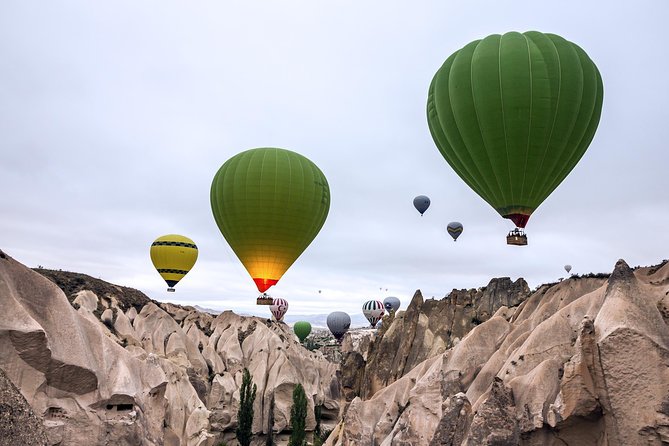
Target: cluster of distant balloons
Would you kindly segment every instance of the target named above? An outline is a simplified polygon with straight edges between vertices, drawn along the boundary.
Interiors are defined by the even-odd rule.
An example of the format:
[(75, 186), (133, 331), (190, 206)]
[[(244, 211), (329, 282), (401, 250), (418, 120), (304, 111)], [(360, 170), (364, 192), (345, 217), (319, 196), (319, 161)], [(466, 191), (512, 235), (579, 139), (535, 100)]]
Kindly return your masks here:
[[(592, 141), (600, 119), (603, 99), (603, 83), (597, 67), (581, 48), (557, 35), (532, 31), (523, 33), (511, 32), (474, 41), (452, 54), (436, 72), (429, 87), (427, 102), (427, 123), (435, 145), (450, 166), (465, 183), (503, 217), (512, 221), (516, 227), (507, 237), (507, 244), (524, 245), (528, 242), (523, 230), (532, 214), (573, 169)], [(318, 234), (329, 214), (330, 190), (326, 177), (314, 163), (300, 154), (280, 148), (254, 148), (240, 153), (227, 160), (214, 175), (210, 191), (211, 210), (217, 226), (261, 293), (256, 303), (271, 306), (275, 319), (280, 320), (288, 305), (278, 304), (264, 292), (276, 284)], [(198, 248), (192, 240), (182, 235), (170, 234), (157, 238), (151, 246), (151, 259), (171, 291), (196, 263)], [(351, 319), (341, 311), (328, 316), (328, 325), (336, 337), (347, 329)], [(378, 301), (370, 301), (362, 309), (374, 327), (385, 309)], [(422, 194), (414, 199), (414, 205), (421, 215), (430, 207), (430, 199)], [(446, 226), (454, 241), (463, 233), (463, 225), (455, 221)]]

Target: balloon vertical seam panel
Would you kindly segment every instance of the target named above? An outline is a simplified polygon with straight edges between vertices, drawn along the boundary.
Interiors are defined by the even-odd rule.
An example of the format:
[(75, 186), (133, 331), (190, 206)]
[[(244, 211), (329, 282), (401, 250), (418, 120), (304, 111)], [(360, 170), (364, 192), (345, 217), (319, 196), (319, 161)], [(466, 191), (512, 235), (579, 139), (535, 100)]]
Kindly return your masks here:
[[(448, 102), (444, 111), (449, 113), (452, 117), (449, 131), (445, 132), (449, 139), (457, 137), (458, 145), (454, 147), (454, 151), (461, 159), (465, 158), (467, 161), (464, 165), (468, 170), (474, 172), (473, 176), (479, 184), (479, 188), (475, 190), (481, 197), (492, 205), (497, 201), (497, 196), (494, 185), (490, 182), (486, 171), (482, 170), (484, 166), (476, 159), (475, 154), (468, 150), (464, 136), (462, 132), (464, 125), (462, 122), (458, 122), (459, 112), (457, 111), (461, 101), (459, 97), (455, 95), (459, 82), (459, 77), (456, 68), (463, 64), (462, 60), (466, 57), (463, 51), (469, 47), (477, 45), (480, 41), (476, 41), (460, 50), (455, 55), (446, 77), (446, 85), (442, 88), (448, 92)], [(470, 84), (468, 90), (471, 91), (471, 86)], [(470, 69), (464, 71), (469, 73)], [(456, 172), (461, 176), (461, 172)]]

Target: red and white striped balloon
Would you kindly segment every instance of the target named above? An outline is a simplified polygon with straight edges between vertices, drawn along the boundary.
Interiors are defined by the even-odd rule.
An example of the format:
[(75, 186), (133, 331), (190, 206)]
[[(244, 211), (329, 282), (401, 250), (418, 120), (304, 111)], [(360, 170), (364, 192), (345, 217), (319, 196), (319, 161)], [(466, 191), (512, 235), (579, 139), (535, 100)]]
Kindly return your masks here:
[(270, 306), (270, 310), (277, 322), (282, 320), (287, 311), (289, 306), (287, 300), (280, 298), (274, 298), (272, 305)]

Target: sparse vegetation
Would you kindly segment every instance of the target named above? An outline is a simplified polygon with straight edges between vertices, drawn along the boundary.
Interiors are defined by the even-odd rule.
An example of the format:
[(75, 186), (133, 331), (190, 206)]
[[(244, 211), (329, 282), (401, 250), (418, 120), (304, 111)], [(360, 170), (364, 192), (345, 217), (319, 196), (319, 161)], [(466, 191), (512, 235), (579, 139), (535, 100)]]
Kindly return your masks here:
[(243, 372), (242, 385), (240, 389), (240, 406), (238, 412), (238, 423), (236, 431), (237, 440), (241, 446), (250, 446), (252, 437), (252, 427), (254, 414), (253, 410), (253, 406), (256, 395), (257, 386), (253, 384), (251, 376), (247, 368), (244, 368)]
[(290, 422), (292, 430), (289, 441), (288, 446), (304, 446), (306, 443), (306, 433), (307, 401), (303, 386), (301, 384), (297, 384), (293, 391), (293, 405), (291, 409), (291, 417)]
[[(100, 299), (105, 298), (110, 299), (113, 295), (118, 302), (119, 307), (124, 311), (128, 310), (132, 306), (139, 312), (143, 306), (153, 301), (142, 292), (132, 288), (114, 285), (99, 279), (83, 274), (66, 271), (45, 269), (40, 267), (32, 269), (53, 282), (62, 290), (70, 302), (72, 303), (78, 292), (84, 290), (89, 290), (96, 294)], [(100, 318), (98, 313), (97, 317)]]

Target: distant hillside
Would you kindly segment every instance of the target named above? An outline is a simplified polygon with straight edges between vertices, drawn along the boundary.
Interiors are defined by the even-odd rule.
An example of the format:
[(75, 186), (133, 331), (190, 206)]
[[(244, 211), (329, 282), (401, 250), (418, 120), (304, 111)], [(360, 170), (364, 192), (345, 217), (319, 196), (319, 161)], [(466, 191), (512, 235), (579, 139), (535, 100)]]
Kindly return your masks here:
[(85, 274), (59, 270), (53, 270), (41, 268), (33, 268), (33, 270), (44, 276), (56, 284), (65, 294), (70, 302), (72, 303), (78, 292), (84, 290), (90, 290), (100, 297), (105, 297), (109, 299), (113, 296), (118, 302), (118, 306), (125, 311), (132, 307), (139, 311), (146, 304), (152, 302), (157, 303), (140, 291), (133, 288), (111, 284), (100, 279), (97, 279)]

